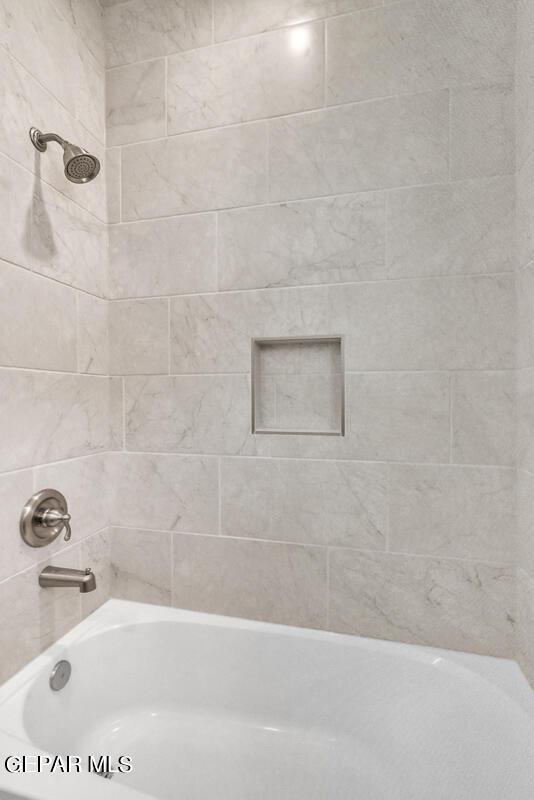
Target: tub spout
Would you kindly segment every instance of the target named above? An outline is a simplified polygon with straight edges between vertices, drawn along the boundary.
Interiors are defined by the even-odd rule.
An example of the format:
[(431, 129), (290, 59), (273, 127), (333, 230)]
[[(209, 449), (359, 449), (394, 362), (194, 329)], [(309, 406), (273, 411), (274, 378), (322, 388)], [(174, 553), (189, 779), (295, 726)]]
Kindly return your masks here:
[(90, 592), (96, 589), (96, 579), (94, 574), (90, 568), (83, 570), (63, 568), (48, 566), (42, 570), (39, 576), (39, 585), (44, 588), (59, 587), (73, 587), (78, 588), (81, 593), (85, 593)]

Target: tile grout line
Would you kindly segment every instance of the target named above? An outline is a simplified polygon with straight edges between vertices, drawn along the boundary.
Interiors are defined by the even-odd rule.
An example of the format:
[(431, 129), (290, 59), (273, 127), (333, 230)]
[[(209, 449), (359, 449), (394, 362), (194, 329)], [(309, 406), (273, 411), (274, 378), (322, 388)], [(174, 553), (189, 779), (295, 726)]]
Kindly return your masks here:
[(130, 297), (110, 298), (109, 302), (114, 303), (163, 299), (168, 297), (185, 299), (194, 298), (230, 296), (240, 294), (280, 292), (297, 292), (305, 290), (314, 290), (318, 291), (334, 288), (341, 290), (351, 287), (374, 286), (378, 285), (391, 287), (403, 283), (416, 283), (438, 281), (460, 282), (477, 281), (481, 279), (490, 279), (495, 280), (514, 277), (514, 271), (507, 271), (503, 272), (483, 273), (469, 273), (425, 275), (391, 278), (386, 277), (381, 278), (331, 283), (295, 284), (271, 286), (263, 286), (247, 288), (210, 290), (178, 294), (142, 295)]
[(217, 210), (215, 213), (215, 251), (214, 255), (215, 271), (215, 285), (216, 287), (215, 294), (219, 294), (220, 290), (219, 260), (219, 213)]
[(175, 601), (175, 541), (174, 532), (170, 530), (169, 534), (170, 538), (170, 554), (171, 590), (170, 595), (171, 593), (170, 603), (171, 607), (174, 607)]
[(330, 588), (331, 566), (331, 548), (327, 545), (326, 552), (326, 623), (327, 629), (330, 629), (331, 624), (330, 617)]
[(223, 456), (219, 456), (218, 461), (218, 534), (222, 535), (223, 531), (222, 524), (222, 460)]
[(171, 298), (170, 295), (167, 299), (167, 339), (168, 345), (167, 362), (168, 374), (171, 375), (172, 373), (172, 341), (171, 318)]
[[(367, 13), (371, 13), (389, 7), (412, 2), (412, 0), (388, 0), (383, 4), (376, 5), (365, 8), (355, 9), (349, 11), (306, 19), (294, 22), (289, 21), (282, 25), (220, 40), (216, 40), (214, 33), (212, 42), (183, 50), (174, 50), (166, 54), (170, 57), (202, 51), (215, 45), (229, 45), (229, 44), (285, 32), (303, 25), (316, 25), (329, 21)], [(106, 72), (151, 61), (163, 56), (154, 55), (149, 57), (105, 66)], [(123, 0), (119, 5), (124, 5), (129, 0)]]
[(328, 21), (326, 18), (323, 22), (323, 108), (327, 108), (328, 84)]
[[(446, 152), (448, 157), (449, 143), (449, 111), (451, 91), (450, 82), (430, 89), (420, 89), (402, 92), (348, 100), (341, 102), (323, 105), (321, 99), (318, 104), (310, 108), (304, 108), (245, 119), (238, 119), (228, 122), (222, 122), (205, 127), (198, 127), (176, 131), (165, 136), (153, 136), (122, 143), (124, 148), (131, 148), (188, 137), (197, 136), (224, 131), (230, 129), (241, 128), (264, 125), (274, 121), (323, 115), (327, 112), (343, 111), (352, 108), (359, 108), (364, 106), (388, 103), (433, 95), (447, 94), (447, 143)], [(482, 82), (474, 88), (478, 89), (491, 88), (496, 86), (509, 87), (510, 79), (497, 81)], [(516, 171), (480, 176), (488, 178), (503, 175), (515, 176)], [(447, 168), (447, 174), (444, 182), (449, 183), (449, 172)], [(475, 180), (473, 176), (464, 180)], [(324, 94), (321, 84), (321, 96)]]
[(75, 334), (76, 338), (76, 372), (81, 373), (80, 335), (80, 296), (78, 292), (76, 292), (75, 297), (75, 304), (76, 326)]
[[(297, 463), (346, 464), (363, 467), (370, 466), (417, 468), (433, 468), (463, 470), (472, 470), (514, 472), (516, 468), (511, 464), (491, 464), (457, 463), (430, 461), (410, 461), (364, 460), (357, 458), (303, 456), (271, 455), (267, 454), (255, 455), (224, 453), (220, 453), (138, 450), (116, 450), (106, 449), (75, 456), (0, 471), (0, 478), (12, 476), (24, 472), (34, 471), (67, 464), (78, 461), (118, 455), (129, 455), (137, 457), (143, 456), (150, 457), (159, 456), (165, 459), (203, 459), (207, 460), (226, 459), (238, 460), (297, 462)], [(524, 468), (519, 468), (519, 472), (534, 478), (534, 473)]]
[(416, 560), (437, 561), (452, 564), (478, 565), (496, 569), (509, 569), (513, 566), (512, 562), (503, 563), (501, 559), (493, 561), (485, 559), (473, 557), (444, 555), (428, 553), (420, 553), (398, 550), (387, 551), (382, 549), (340, 545), (332, 545), (327, 542), (319, 544), (312, 542), (281, 539), (269, 539), (250, 536), (238, 536), (213, 532), (196, 532), (188, 530), (173, 530), (121, 524), (110, 526), (118, 529), (129, 532), (133, 535), (146, 532), (164, 535), (170, 534), (174, 537), (195, 537), (198, 541), (214, 539), (218, 541), (245, 542), (252, 544), (295, 547), (321, 552), (343, 552), (374, 556), (385, 560), (401, 558), (408, 558)]
[(454, 380), (454, 372), (451, 371), (449, 374), (449, 460), (452, 465), (453, 463), (453, 402)]
[[(187, 218), (202, 215), (214, 214), (216, 212), (234, 214), (247, 210), (255, 210), (263, 208), (290, 205), (359, 196), (368, 196), (380, 193), (406, 192), (420, 189), (422, 190), (450, 186), (449, 182), (445, 180), (434, 180), (423, 183), (408, 183), (399, 185), (379, 186), (368, 189), (361, 189), (353, 188), (348, 191), (340, 191), (323, 194), (285, 196), (268, 200), (267, 202), (244, 203), (240, 205), (222, 206), (216, 206), (200, 209), (194, 209), (150, 216), (122, 219), (120, 223), (110, 223), (110, 227), (115, 227), (119, 225), (135, 225), (159, 220)], [(479, 178), (463, 178), (450, 181), (454, 185), (502, 181), (514, 178), (510, 172), (496, 175)], [(515, 269), (509, 269), (508, 273), (514, 273)]]
[(121, 377), (121, 389), (122, 395), (121, 399), (122, 413), (122, 450), (126, 452), (126, 392), (125, 377)]

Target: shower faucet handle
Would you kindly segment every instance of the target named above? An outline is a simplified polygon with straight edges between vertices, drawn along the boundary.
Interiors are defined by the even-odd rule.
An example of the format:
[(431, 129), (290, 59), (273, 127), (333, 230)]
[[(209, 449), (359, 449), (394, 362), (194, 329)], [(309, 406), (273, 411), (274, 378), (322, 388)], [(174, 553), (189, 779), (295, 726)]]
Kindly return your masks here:
[(45, 489), (33, 495), (24, 506), (20, 521), (20, 533), (25, 542), (32, 547), (42, 547), (54, 541), (60, 534), (64, 533), (64, 540), (68, 542), (72, 535), (71, 524), (71, 515), (68, 511), (68, 507), (66, 499), (61, 493), (53, 489)]
[(65, 531), (64, 541), (70, 541), (72, 534), (72, 532), (70, 524), (71, 516), (68, 512), (61, 513), (61, 511), (54, 508), (50, 508), (41, 513), (41, 524), (49, 528), (53, 528), (62, 523)]

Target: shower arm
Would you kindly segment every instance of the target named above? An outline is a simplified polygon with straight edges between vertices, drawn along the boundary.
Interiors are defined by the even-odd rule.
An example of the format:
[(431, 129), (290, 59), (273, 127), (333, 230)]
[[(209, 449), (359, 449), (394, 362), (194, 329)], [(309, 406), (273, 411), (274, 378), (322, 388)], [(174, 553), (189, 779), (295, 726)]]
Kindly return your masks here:
[(32, 127), (30, 131), (30, 138), (36, 148), (41, 152), (45, 152), (47, 148), (47, 143), (53, 141), (59, 144), (64, 150), (67, 144), (66, 140), (54, 133), (48, 133), (44, 134), (36, 128)]

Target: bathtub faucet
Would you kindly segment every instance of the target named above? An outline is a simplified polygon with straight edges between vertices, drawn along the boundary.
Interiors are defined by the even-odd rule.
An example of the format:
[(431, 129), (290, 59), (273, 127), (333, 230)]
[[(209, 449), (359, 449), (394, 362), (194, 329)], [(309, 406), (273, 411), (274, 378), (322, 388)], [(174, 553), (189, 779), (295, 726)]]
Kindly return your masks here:
[(44, 588), (61, 587), (77, 587), (82, 594), (96, 590), (96, 579), (94, 574), (90, 568), (83, 570), (64, 568), (49, 566), (43, 569), (39, 576), (39, 585)]

